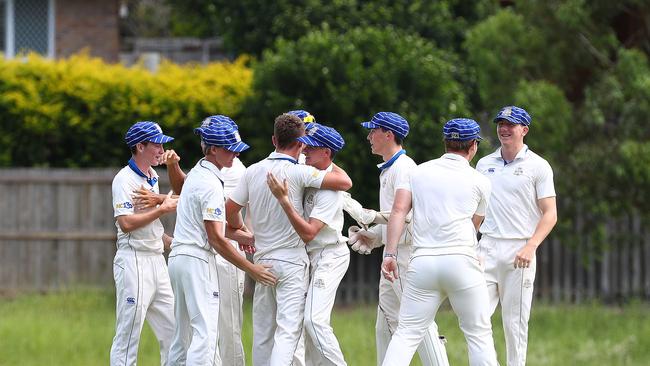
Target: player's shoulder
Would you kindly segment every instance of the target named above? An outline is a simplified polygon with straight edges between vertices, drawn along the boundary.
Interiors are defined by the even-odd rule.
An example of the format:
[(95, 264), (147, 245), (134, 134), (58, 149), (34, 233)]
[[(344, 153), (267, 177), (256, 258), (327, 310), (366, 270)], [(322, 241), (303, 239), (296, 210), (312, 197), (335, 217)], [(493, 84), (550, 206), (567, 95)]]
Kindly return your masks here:
[(417, 165), (413, 159), (409, 156), (405, 154), (403, 154), (396, 160), (395, 164), (405, 168), (412, 168), (417, 166)]
[(124, 184), (133, 180), (133, 174), (134, 174), (132, 170), (129, 166), (126, 166), (121, 169), (118, 172), (114, 177), (112, 183), (113, 186)]
[(476, 169), (480, 171), (482, 167), (495, 163), (495, 159), (499, 157), (500, 156), (499, 151), (499, 149), (496, 150), (486, 155), (479, 159), (476, 165)]
[(540, 155), (529, 149), (526, 156), (526, 163), (536, 169), (536, 170), (541, 172), (546, 171), (552, 171), (552, 167), (548, 161)]

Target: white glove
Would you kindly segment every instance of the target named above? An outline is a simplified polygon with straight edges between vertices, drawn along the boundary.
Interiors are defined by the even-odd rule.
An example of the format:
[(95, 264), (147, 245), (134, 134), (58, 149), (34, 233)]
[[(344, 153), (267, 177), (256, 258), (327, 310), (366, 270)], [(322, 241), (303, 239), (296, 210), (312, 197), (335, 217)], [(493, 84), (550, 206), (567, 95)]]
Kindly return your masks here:
[(381, 236), (381, 228), (377, 225), (372, 227), (368, 230), (362, 229), (357, 226), (350, 226), (348, 230), (348, 243), (354, 251), (365, 255), (370, 254), (373, 249), (382, 245)]
[(343, 204), (343, 208), (360, 226), (365, 226), (371, 223), (375, 220), (376, 216), (376, 211), (369, 209), (364, 209), (359, 202), (352, 198), (350, 194), (346, 192), (342, 192), (344, 197)]

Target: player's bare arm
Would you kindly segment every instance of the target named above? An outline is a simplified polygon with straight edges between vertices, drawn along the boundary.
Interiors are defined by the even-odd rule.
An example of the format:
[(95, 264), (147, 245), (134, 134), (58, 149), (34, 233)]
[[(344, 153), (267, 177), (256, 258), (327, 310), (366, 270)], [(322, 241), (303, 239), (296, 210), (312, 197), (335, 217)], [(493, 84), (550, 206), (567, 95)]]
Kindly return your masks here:
[(403, 189), (397, 189), (396, 194), (388, 224), (387, 233), (387, 240), (382, 268), (382, 272), (386, 279), (392, 281), (399, 278), (396, 256), (397, 252), (397, 244), (406, 225), (405, 220), (412, 207), (412, 195), (410, 191)]
[(478, 232), (481, 225), (484, 219), (484, 216), (476, 215), (475, 213), (472, 218), (472, 222), (474, 226), (476, 231)]
[(231, 228), (236, 230), (244, 228), (244, 222), (241, 215), (241, 211), (243, 207), (232, 200), (231, 199), (227, 199), (225, 204), (227, 225)]
[[(147, 189), (143, 186), (141, 186), (133, 192), (132, 196), (136, 210), (141, 210), (154, 207), (163, 203), (163, 202), (167, 196), (166, 194), (157, 194)], [(180, 196), (172, 194), (172, 198), (177, 198)]]
[(551, 231), (557, 222), (557, 218), (556, 197), (547, 197), (538, 200), (538, 206), (542, 212), (542, 216), (531, 238), (527, 242), (522, 249), (517, 252), (514, 261), (515, 268), (525, 268), (529, 267), (532, 260), (535, 255), (536, 251), (539, 246)]
[(164, 251), (169, 251), (171, 248), (171, 244), (173, 239), (174, 238), (169, 235), (165, 233), (164, 232), (162, 238), (164, 249)]
[(170, 212), (175, 211), (178, 202), (178, 198), (174, 198), (170, 192), (160, 205), (147, 211), (135, 213), (131, 215), (123, 215), (116, 218), (122, 232), (127, 233), (136, 230), (150, 223), (159, 218), (164, 214)]
[(229, 243), (225, 237), (220, 234), (223, 228), (223, 223), (218, 221), (204, 221), (209, 243), (217, 252), (220, 255), (234, 265), (249, 274), (255, 281), (267, 286), (274, 286), (277, 281), (277, 277), (268, 270), (273, 266), (267, 265), (253, 264), (235, 250), (235, 248)]
[(288, 184), (286, 180), (281, 184), (270, 171), (267, 175), (267, 183), (271, 191), (279, 202), (293, 227), (304, 242), (307, 243), (313, 240), (319, 232), (325, 225), (322, 221), (312, 218), (307, 221), (297, 212), (289, 200), (288, 195)]
[(168, 175), (170, 182), (172, 188), (176, 194), (180, 194), (186, 175), (182, 170), (179, 163), (180, 157), (175, 151), (170, 149), (165, 151), (162, 157), (162, 161), (167, 167)]
[(325, 189), (342, 191), (346, 191), (351, 188), (353, 183), (351, 179), (344, 170), (339, 167), (335, 164), (332, 164), (332, 171), (327, 173), (324, 178), (321, 185), (320, 189)]

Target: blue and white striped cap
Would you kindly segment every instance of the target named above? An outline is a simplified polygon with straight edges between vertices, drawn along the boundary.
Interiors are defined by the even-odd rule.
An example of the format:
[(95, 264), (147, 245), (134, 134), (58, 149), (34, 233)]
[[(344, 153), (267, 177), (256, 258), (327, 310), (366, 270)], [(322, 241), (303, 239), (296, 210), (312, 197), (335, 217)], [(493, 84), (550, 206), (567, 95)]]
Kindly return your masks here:
[(371, 121), (361, 123), (362, 126), (368, 129), (373, 129), (382, 127), (391, 131), (400, 138), (403, 139), (408, 135), (409, 129), (409, 125), (406, 119), (396, 113), (390, 112), (379, 112), (372, 117)]
[(514, 106), (508, 106), (501, 109), (493, 120), (496, 124), (499, 120), (506, 120), (512, 123), (516, 124), (520, 124), (524, 126), (528, 126), (532, 123), (532, 119), (528, 112), (522, 108)]
[(126, 144), (130, 147), (134, 147), (137, 143), (146, 142), (150, 142), (159, 144), (163, 144), (174, 140), (174, 138), (163, 134), (161, 127), (157, 123), (149, 121), (140, 121), (142, 122), (137, 122), (130, 127), (125, 136)]
[(315, 117), (310, 113), (304, 110), (293, 110), (286, 113), (289, 114), (294, 115), (301, 119), (304, 123), (311, 123), (316, 122)]
[(345, 143), (343, 137), (333, 128), (316, 123), (308, 123), (306, 126), (306, 135), (297, 138), (297, 140), (309, 146), (318, 147), (326, 147), (336, 152), (340, 151), (343, 147)]
[(214, 115), (208, 117), (203, 120), (200, 127), (206, 127), (212, 124), (224, 123), (232, 125), (236, 130), (238, 130), (238, 126), (237, 125), (230, 117), (223, 115)]
[(236, 125), (228, 123), (213, 123), (206, 126), (193, 129), (196, 134), (200, 135), (203, 142), (208, 145), (222, 147), (230, 151), (239, 153), (249, 148), (247, 144), (242, 141), (238, 131), (235, 127)]
[(471, 119), (463, 118), (457, 118), (449, 121), (444, 125), (443, 130), (443, 135), (445, 140), (459, 141), (478, 140), (482, 140), (482, 137), (479, 135), (480, 131), (480, 127), (477, 122)]

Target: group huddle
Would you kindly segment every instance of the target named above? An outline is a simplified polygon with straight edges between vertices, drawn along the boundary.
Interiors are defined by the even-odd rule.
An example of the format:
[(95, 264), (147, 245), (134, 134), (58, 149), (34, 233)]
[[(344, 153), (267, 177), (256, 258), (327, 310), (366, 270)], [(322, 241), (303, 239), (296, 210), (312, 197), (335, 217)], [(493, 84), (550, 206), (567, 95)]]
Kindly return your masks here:
[[(181, 169), (177, 152), (163, 149), (163, 144), (172, 141), (155, 122), (136, 122), (124, 136), (133, 156), (115, 177), (111, 188), (118, 235), (114, 269), (116, 292), (116, 331), (110, 354), (110, 365), (135, 365), (141, 330), (146, 318), (160, 344), (161, 365), (245, 365), (245, 355), (241, 338), (244, 272), (254, 280), (252, 365), (347, 365), (329, 321), (337, 289), (350, 264), (349, 246), (362, 255), (384, 245), (376, 323), (377, 365), (409, 365), (416, 349), (424, 366), (447, 366), (445, 338), (439, 335), (434, 319), (440, 304), (448, 298), (466, 338), (470, 365), (498, 365), (489, 317), (501, 303), (508, 365), (525, 365), (528, 325), (532, 301), (536, 250), (557, 221), (552, 167), (523, 143), (532, 119), (523, 108), (512, 106), (501, 109), (494, 120), (501, 148), (479, 160), (475, 170), (470, 165), (481, 141), (480, 126), (472, 119), (458, 118), (448, 121), (442, 130), (446, 154), (417, 166), (401, 146), (409, 131), (409, 123), (397, 113), (379, 112), (361, 126), (367, 129), (371, 152), (384, 160), (379, 167), (380, 198), (378, 210), (366, 209), (345, 192), (353, 186), (350, 177), (333, 161), (345, 144), (344, 139), (334, 128), (320, 124), (304, 110), (291, 111), (275, 118), (273, 140), (275, 150), (266, 158), (246, 168), (237, 156), (249, 147), (240, 136), (236, 122), (222, 114), (206, 118), (196, 130), (204, 157), (186, 174)], [(158, 178), (152, 166), (166, 164), (172, 190), (167, 194), (159, 193)], [(173, 238), (165, 234), (159, 217), (173, 211), (177, 212)], [(344, 210), (358, 223), (343, 236)], [(167, 264), (162, 252), (170, 250)]]

